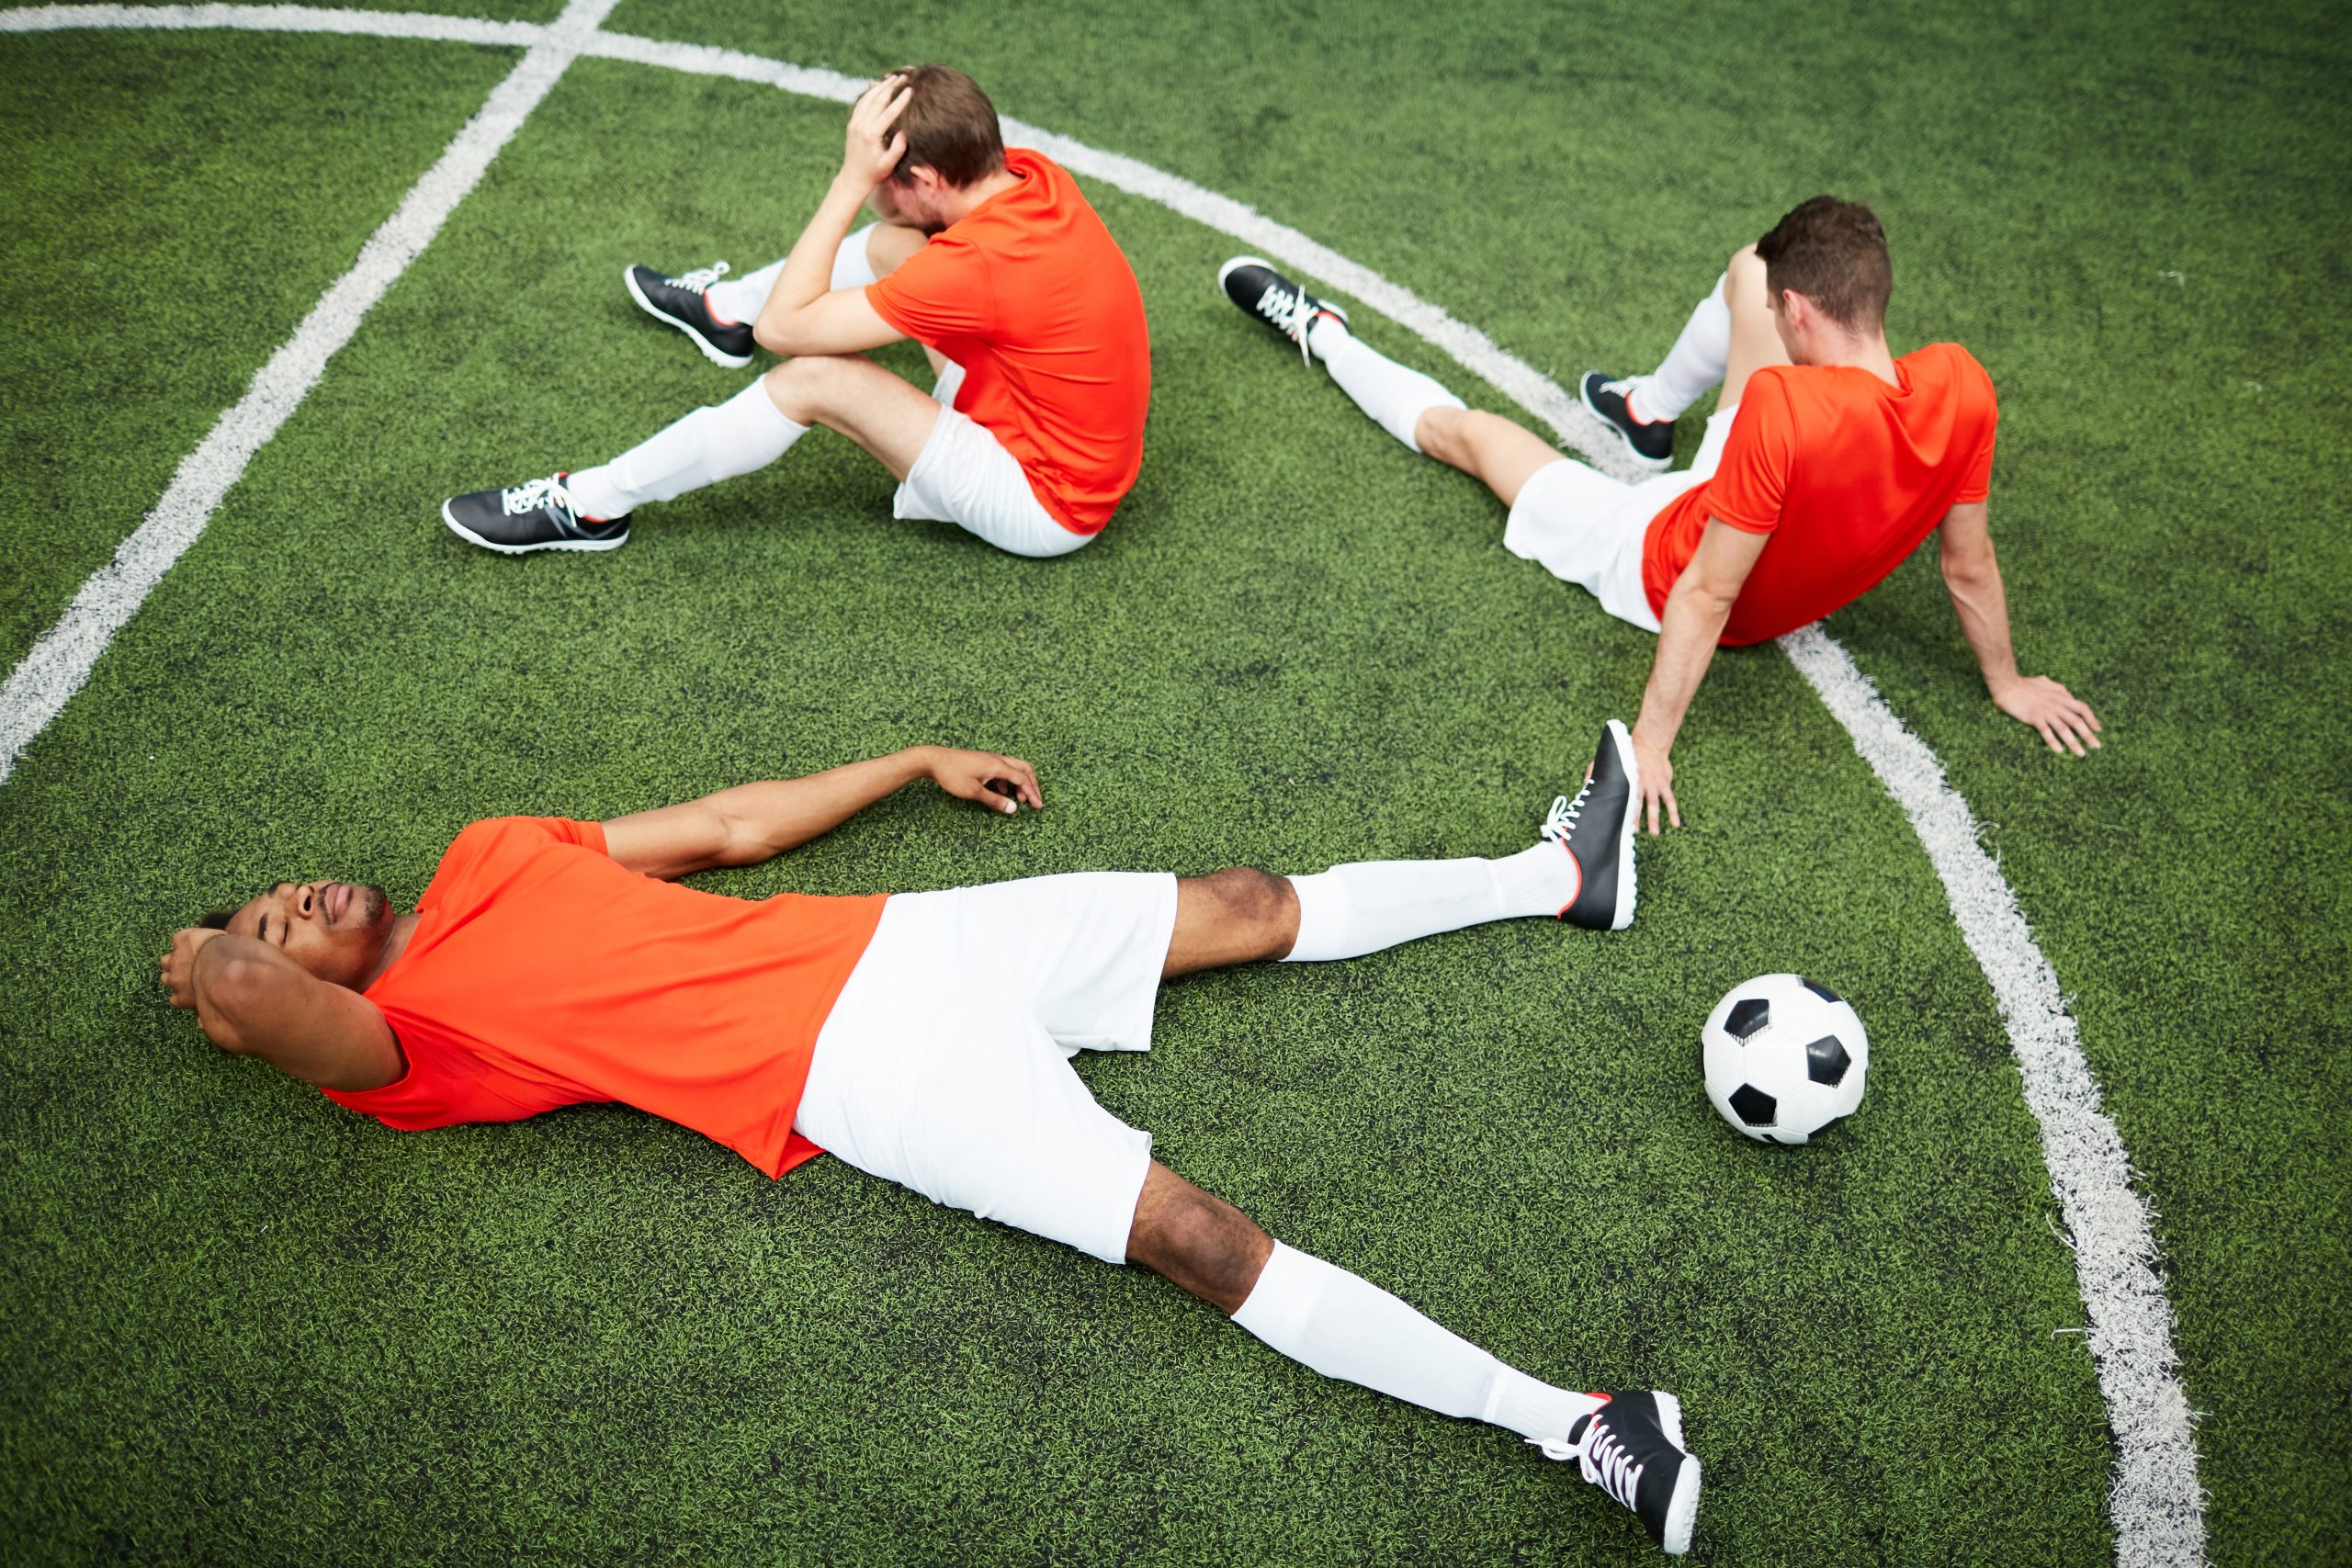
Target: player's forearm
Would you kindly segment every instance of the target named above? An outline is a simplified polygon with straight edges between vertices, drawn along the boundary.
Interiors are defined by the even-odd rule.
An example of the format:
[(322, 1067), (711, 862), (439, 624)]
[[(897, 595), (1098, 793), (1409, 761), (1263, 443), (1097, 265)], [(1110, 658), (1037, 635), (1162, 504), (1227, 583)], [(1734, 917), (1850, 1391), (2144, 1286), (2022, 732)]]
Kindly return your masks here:
[(792, 316), (829, 292), (834, 258), (873, 187), (845, 174), (836, 176), (825, 198), (787, 256), (786, 263), (754, 326), (754, 339), (773, 352), (789, 352)]
[(757, 863), (822, 835), (866, 807), (931, 773), (931, 748), (917, 747), (793, 780), (750, 784), (717, 793), (702, 802), (728, 824), (726, 840), (711, 863), (726, 866)]
[(1668, 596), (1657, 652), (1634, 733), (1635, 743), (1669, 750), (1709, 665), (1734, 602), (1703, 589), (1689, 572)]
[(2005, 588), (1996, 565), (1988, 564), (1964, 569), (1948, 565), (1943, 573), (1963, 634), (1978, 662), (1988, 689), (1996, 694), (2018, 679), (2007, 608)]

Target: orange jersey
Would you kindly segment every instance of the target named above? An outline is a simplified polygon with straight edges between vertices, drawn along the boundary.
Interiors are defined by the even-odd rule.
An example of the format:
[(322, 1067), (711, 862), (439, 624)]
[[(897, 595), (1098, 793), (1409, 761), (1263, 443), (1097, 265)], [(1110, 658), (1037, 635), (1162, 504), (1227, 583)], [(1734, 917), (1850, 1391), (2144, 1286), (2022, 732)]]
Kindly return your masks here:
[(1150, 376), (1148, 332), (1137, 283), (1128, 262), (1070, 176), (1044, 154), (1010, 148), (1004, 164), (1022, 183), (989, 198), (930, 241), (887, 277), (865, 288), (866, 299), (889, 325), (965, 367), (954, 406), (986, 429), (1018, 460), (1040, 503), (1064, 526), (1082, 536), (1100, 532), (1134, 483), (1140, 467)]
[(1959, 345), (1939, 343), (1896, 359), (1897, 387), (1867, 370), (1846, 367), (1773, 367), (1755, 371), (1733, 416), (1732, 430), (1714, 476), (1668, 504), (1649, 524), (1644, 547), (1644, 587), (1653, 612), (1662, 616), (1668, 594), (1693, 557), (1710, 517), (1747, 532), (1771, 536), (1740, 592), (1720, 638), (1727, 646), (1764, 641), (1820, 618), (1869, 591), (1911, 553), (1953, 505), (1984, 500), (1988, 493), (1998, 411), (1993, 387), (1984, 367)]
[(752, 902), (644, 877), (608, 859), (600, 824), (515, 817), (472, 823), (449, 846), (419, 904), (420, 919), (404, 952), (365, 993), (390, 1022), (408, 1060), (402, 1079), (376, 1090), (323, 1092), (335, 1101), (402, 1130), (518, 1119), (574, 1103), (620, 1101), (706, 1134), (774, 1177), (821, 1151), (791, 1130), (820, 1029), (877, 925), (887, 896), (825, 897), (786, 894)]

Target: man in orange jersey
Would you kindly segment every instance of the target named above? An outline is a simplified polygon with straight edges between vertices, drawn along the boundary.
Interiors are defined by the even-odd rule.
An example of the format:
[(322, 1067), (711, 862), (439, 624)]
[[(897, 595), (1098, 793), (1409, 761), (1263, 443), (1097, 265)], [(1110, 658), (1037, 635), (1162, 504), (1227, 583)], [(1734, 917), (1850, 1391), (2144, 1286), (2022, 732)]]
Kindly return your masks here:
[(1513, 1370), (1356, 1275), (1290, 1247), (1151, 1158), (1151, 1138), (1100, 1108), (1069, 1063), (1079, 1049), (1148, 1050), (1162, 978), (1242, 962), (1338, 960), (1493, 919), (1553, 916), (1592, 930), (1623, 929), (1635, 911), (1630, 741), (1611, 720), (1580, 793), (1555, 800), (1534, 843), (1501, 859), (1362, 863), (1292, 878), (1238, 868), (1206, 875), (1075, 874), (919, 894), (733, 899), (674, 885), (697, 870), (764, 862), (920, 777), (1008, 815), (1043, 803), (1033, 768), (1001, 754), (926, 748), (598, 823), (524, 817), (477, 821), (456, 836), (413, 912), (399, 913), (381, 888), (329, 881), (286, 883), (175, 938), (160, 978), (221, 1050), (260, 1055), (347, 1107), (402, 1130), (521, 1118), (565, 1104), (619, 1100), (707, 1134), (774, 1177), (820, 1152), (953, 1205), (1089, 1252), (1157, 1270), (1302, 1364), (1458, 1417), (1476, 1417), (1516, 1432), (1634, 1511), (1669, 1552), (1688, 1547), (1702, 1472), (1683, 1446), (1679, 1402), (1654, 1390), (1581, 1393)]
[[(626, 542), (635, 509), (767, 466), (818, 423), (860, 445), (900, 480), (893, 509), (899, 518), (949, 522), (1015, 555), (1052, 558), (1079, 548), (1102, 530), (1138, 475), (1150, 382), (1148, 328), (1133, 269), (1070, 176), (1042, 152), (1004, 147), (993, 106), (966, 73), (930, 63), (890, 73), (863, 94), (850, 115), (844, 164), (787, 258), (746, 278), (723, 283), (724, 264), (673, 278), (633, 265), (623, 280), (640, 308), (687, 333), (718, 364), (748, 366), (754, 344), (790, 357), (729, 400), (695, 411), (607, 464), (446, 501), (443, 519), (461, 537), (500, 553), (612, 549)], [(937, 381), (928, 394), (865, 358), (862, 352), (909, 338), (924, 344)], [(850, 233), (863, 206), (884, 221)]]
[(1679, 820), (1668, 754), (1716, 645), (1759, 642), (1809, 624), (1861, 595), (1939, 527), (1942, 575), (1996, 706), (2035, 728), (2053, 750), (2099, 746), (2098, 718), (2057, 681), (2018, 673), (1986, 510), (1997, 412), (1990, 377), (1962, 347), (1939, 343), (1894, 359), (1883, 333), (1893, 274), (1883, 231), (1868, 207), (1823, 196), (1801, 203), (1758, 243), (1738, 252), (1655, 376), (1613, 381), (1597, 372), (1583, 378), (1583, 399), (1642, 466), (1662, 471), (1671, 457), (1671, 419), (1719, 380), (1720, 402), (1690, 469), (1630, 486), (1562, 456), (1551, 443), (1503, 418), (1470, 409), (1433, 378), (1387, 359), (1351, 334), (1344, 313), (1251, 256), (1227, 262), (1219, 281), (1232, 301), (1310, 352), (1364, 411), (1407, 446), (1479, 477), (1510, 509), (1505, 547), (1593, 592), (1607, 612), (1661, 637), (1634, 738), (1649, 829)]

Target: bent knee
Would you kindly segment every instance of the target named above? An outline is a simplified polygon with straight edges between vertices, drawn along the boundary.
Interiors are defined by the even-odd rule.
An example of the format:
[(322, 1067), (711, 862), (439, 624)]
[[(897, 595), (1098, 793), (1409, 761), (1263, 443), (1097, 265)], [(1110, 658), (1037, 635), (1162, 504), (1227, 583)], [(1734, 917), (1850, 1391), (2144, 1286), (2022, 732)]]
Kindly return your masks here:
[(781, 412), (797, 423), (806, 424), (813, 421), (837, 400), (837, 395), (855, 371), (842, 355), (808, 355), (786, 359), (767, 371), (763, 379), (770, 398)]

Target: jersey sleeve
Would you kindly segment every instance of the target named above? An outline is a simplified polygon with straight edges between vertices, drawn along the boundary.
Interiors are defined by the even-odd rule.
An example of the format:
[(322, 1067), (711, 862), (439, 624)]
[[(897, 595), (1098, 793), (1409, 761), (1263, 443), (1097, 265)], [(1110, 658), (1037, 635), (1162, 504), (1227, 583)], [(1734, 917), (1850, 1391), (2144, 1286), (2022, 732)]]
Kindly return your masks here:
[(1969, 365), (1973, 369), (1985, 412), (1984, 427), (1980, 447), (1973, 458), (1961, 487), (1954, 496), (1954, 504), (1965, 504), (1985, 501), (1989, 495), (1990, 479), (1994, 460), (1998, 417), (1997, 400), (1988, 374), (1970, 356)]
[(1780, 378), (1760, 370), (1752, 377), (1739, 406), (1718, 468), (1706, 487), (1705, 502), (1709, 515), (1744, 532), (1770, 534), (1780, 524), (1794, 461), (1793, 416)]
[(994, 305), (985, 258), (978, 248), (964, 240), (935, 237), (887, 276), (865, 288), (868, 303), (892, 327), (919, 342), (934, 345), (944, 341), (985, 335), (993, 321)]
[(467, 1123), (521, 1120), (572, 1101), (508, 1077), (502, 1089), (494, 1074), (430, 1021), (397, 1005), (378, 1004), (401, 1048), (406, 1071), (392, 1083), (367, 1090), (341, 1090), (322, 1087), (321, 1091), (331, 1101), (399, 1130), (420, 1131)]
[(600, 855), (608, 853), (603, 823), (559, 818), (512, 817), (482, 819), (468, 826), (452, 844), (452, 853), (462, 843), (478, 850), (502, 841), (536, 840), (586, 848)]

